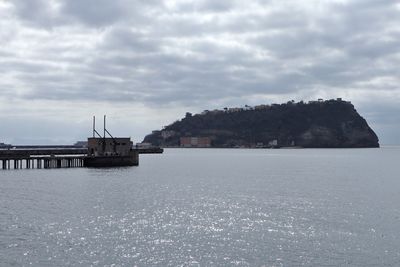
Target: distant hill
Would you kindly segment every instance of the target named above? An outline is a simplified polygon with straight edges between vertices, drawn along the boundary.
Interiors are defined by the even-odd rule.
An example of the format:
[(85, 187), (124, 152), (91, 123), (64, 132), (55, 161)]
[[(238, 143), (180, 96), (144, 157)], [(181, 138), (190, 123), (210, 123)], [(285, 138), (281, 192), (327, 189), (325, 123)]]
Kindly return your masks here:
[(293, 147), (316, 148), (346, 148), (379, 147), (378, 137), (368, 125), (365, 119), (361, 117), (349, 101), (336, 100), (301, 102), (297, 103), (293, 101), (283, 104), (261, 105), (255, 107), (235, 108), (226, 108), (222, 110), (205, 111), (201, 114), (192, 115), (188, 112), (184, 118), (146, 136), (143, 142), (166, 147), (171, 146), (189, 146), (193, 147), (200, 146), (223, 147)]

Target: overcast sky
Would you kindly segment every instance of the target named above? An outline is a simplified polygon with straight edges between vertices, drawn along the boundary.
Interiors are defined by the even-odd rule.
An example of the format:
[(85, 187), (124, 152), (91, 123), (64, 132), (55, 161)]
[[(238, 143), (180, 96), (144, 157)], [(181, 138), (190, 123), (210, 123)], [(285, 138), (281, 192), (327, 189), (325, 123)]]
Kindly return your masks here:
[(0, 0), (0, 141), (15, 144), (72, 143), (91, 135), (91, 117), (97, 114), (99, 127), (102, 114), (108, 114), (109, 129), (114, 135), (131, 136), (137, 141), (141, 141), (145, 135), (184, 116), (185, 111), (196, 113), (206, 109), (286, 102), (293, 99), (297, 101), (321, 98), (327, 99), (340, 97), (352, 101), (356, 108), (378, 134), (382, 144), (400, 144), (400, 3), (395, 0), (264, 0), (142, 0)]

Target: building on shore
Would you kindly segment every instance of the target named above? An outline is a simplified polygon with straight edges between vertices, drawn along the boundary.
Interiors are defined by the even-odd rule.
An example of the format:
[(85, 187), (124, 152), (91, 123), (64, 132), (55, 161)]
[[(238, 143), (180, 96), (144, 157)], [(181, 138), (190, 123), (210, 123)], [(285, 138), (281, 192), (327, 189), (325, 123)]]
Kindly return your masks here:
[(181, 147), (196, 148), (204, 148), (211, 147), (211, 138), (209, 137), (181, 137), (180, 140), (180, 145)]

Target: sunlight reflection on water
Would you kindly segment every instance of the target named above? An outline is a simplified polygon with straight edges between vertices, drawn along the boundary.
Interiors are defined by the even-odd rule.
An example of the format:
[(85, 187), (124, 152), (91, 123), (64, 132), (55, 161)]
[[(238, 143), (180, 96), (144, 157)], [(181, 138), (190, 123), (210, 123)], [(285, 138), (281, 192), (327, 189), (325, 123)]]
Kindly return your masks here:
[(400, 235), (396, 226), (400, 225), (399, 167), (400, 149), (383, 149), (340, 150), (261, 150), (167, 149), (163, 155), (142, 155), (139, 167), (111, 169), (79, 169), (6, 171), (0, 174), (0, 265), (32, 265), (36, 266), (73, 265), (117, 266), (128, 265), (151, 266), (245, 266), (332, 265), (400, 265)]

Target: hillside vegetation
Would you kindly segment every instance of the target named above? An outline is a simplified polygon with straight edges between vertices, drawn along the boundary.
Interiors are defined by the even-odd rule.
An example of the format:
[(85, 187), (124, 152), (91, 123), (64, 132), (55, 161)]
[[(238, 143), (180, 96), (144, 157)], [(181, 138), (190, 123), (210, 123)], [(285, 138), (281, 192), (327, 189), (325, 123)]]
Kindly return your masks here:
[(180, 146), (180, 137), (210, 137), (212, 147), (289, 147), (293, 146), (313, 148), (336, 147), (344, 148), (361, 147), (379, 147), (378, 138), (374, 132), (368, 125), (364, 118), (360, 116), (351, 103), (339, 99), (335, 100), (303, 102), (296, 103), (292, 101), (284, 104), (262, 105), (254, 107), (237, 108), (209, 111), (194, 115), (187, 113), (184, 118), (167, 126), (162, 130), (158, 130), (145, 137), (144, 142), (162, 146)]

